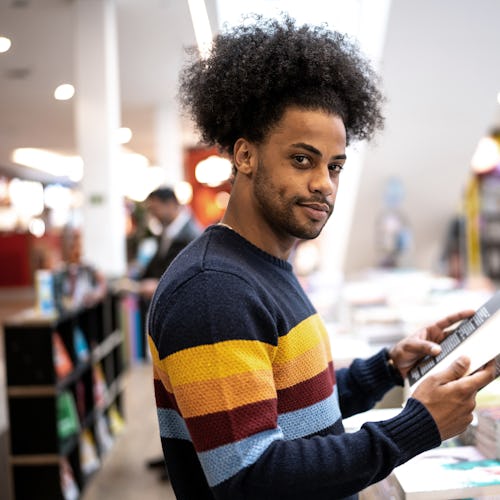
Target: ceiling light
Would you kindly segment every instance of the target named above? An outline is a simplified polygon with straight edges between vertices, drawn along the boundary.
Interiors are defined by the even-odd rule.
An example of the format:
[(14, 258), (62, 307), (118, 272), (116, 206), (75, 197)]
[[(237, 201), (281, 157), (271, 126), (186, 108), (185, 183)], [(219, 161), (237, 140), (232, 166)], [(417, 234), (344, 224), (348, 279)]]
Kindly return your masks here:
[[(121, 170), (121, 190), (123, 195), (134, 201), (141, 202), (145, 200), (149, 193), (156, 189), (165, 182), (165, 170), (157, 166), (149, 166), (142, 164), (138, 161), (131, 158), (129, 163), (123, 163)], [(125, 154), (123, 159), (126, 160), (126, 157), (131, 155)]]
[(497, 141), (491, 137), (484, 137), (480, 139), (471, 161), (471, 166), (474, 172), (479, 173), (477, 174), (485, 173), (492, 170), (500, 161), (500, 149)]
[(191, 202), (193, 197), (193, 190), (192, 186), (189, 182), (185, 181), (179, 181), (174, 187), (174, 191), (177, 198), (180, 204), (185, 205)]
[(77, 182), (81, 180), (83, 176), (83, 160), (78, 156), (65, 156), (51, 151), (35, 148), (19, 148), (14, 150), (11, 157), (13, 162), (48, 173), (57, 177), (67, 177), (72, 181)]
[(6, 52), (10, 49), (11, 45), (11, 41), (10, 39), (6, 37), (0, 36), (0, 53), (2, 53)]
[(38, 238), (42, 237), (45, 233), (46, 229), (45, 223), (42, 219), (38, 218), (34, 218), (30, 220), (28, 227), (29, 232), (34, 236)]
[(194, 30), (199, 52), (202, 58), (206, 58), (210, 50), (213, 38), (205, 2), (204, 0), (188, 0), (189, 7)]
[(216, 187), (222, 184), (230, 178), (232, 171), (232, 165), (229, 160), (215, 155), (212, 155), (198, 163), (195, 168), (195, 177), (198, 182), (202, 184), (205, 184), (211, 187)]
[(75, 89), (73, 85), (69, 84), (61, 84), (55, 89), (54, 94), (54, 98), (57, 100), (68, 100), (72, 98), (75, 92)]
[(130, 128), (126, 127), (122, 127), (118, 129), (117, 134), (118, 142), (121, 144), (126, 144), (131, 141), (132, 136), (132, 132)]
[(16, 209), (17, 213), (27, 218), (39, 215), (43, 212), (44, 208), (43, 186), (40, 182), (23, 180), (15, 178), (9, 183), (9, 194), (12, 206)]

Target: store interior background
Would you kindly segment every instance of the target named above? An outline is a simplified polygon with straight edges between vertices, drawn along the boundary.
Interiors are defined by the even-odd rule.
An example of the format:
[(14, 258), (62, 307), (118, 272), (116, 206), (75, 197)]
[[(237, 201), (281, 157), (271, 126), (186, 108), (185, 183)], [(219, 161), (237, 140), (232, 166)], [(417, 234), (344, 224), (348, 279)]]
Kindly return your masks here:
[[(496, 0), (419, 0), (350, 0), (323, 2), (277, 1), (205, 0), (209, 22), (214, 35), (225, 21), (235, 22), (244, 11), (275, 15), (282, 10), (305, 22), (323, 22), (357, 37), (378, 68), (387, 102), (385, 107), (386, 125), (371, 144), (351, 147), (334, 215), (318, 244), (319, 261), (313, 271), (321, 271), (317, 284), (321, 291), (351, 280), (380, 263), (377, 245), (378, 220), (386, 207), (384, 200), (389, 179), (397, 179), (403, 195), (400, 207), (408, 221), (411, 232), (411, 244), (402, 267), (435, 274), (444, 271), (441, 258), (450, 223), (462, 210), (465, 190), (472, 175), (471, 162), (481, 139), (500, 126), (500, 30), (500, 3)], [(193, 168), (198, 160), (214, 153), (202, 147), (190, 122), (178, 114), (175, 98), (178, 71), (184, 61), (184, 49), (197, 43), (188, 1), (163, 0), (0, 0), (0, 35), (12, 39), (12, 48), (0, 56), (0, 233), (28, 231), (14, 222), (6, 185), (14, 178), (70, 187), (84, 200), (72, 213), (71, 223), (81, 227), (84, 241), (84, 258), (91, 261), (105, 241), (95, 240), (86, 243), (85, 203), (94, 187), (16, 163), (11, 155), (16, 148), (42, 148), (66, 156), (79, 156), (82, 137), (78, 115), (89, 102), (82, 102), (75, 75), (79, 68), (75, 13), (82, 3), (108, 4), (116, 15), (116, 65), (118, 80), (119, 125), (130, 129), (133, 134), (126, 151), (142, 155), (141, 171), (160, 167), (165, 182), (189, 180), (193, 187), (197, 214), (203, 219), (203, 203), (214, 203), (218, 190), (229, 190), (227, 183), (218, 188), (208, 188), (194, 180)], [(15, 309), (25, 287), (4, 286), (0, 290), (0, 312), (5, 315)], [(0, 344), (0, 437), (7, 427), (2, 348)], [(73, 99), (57, 102), (51, 94), (60, 83), (71, 83), (77, 88)], [(0, 449), (0, 498), (7, 460)], [(203, 221), (215, 221), (221, 212), (211, 212)], [(115, 269), (101, 269), (115, 279)], [(98, 181), (99, 171), (93, 171), (94, 183)], [(0, 275), (7, 271), (0, 260)]]

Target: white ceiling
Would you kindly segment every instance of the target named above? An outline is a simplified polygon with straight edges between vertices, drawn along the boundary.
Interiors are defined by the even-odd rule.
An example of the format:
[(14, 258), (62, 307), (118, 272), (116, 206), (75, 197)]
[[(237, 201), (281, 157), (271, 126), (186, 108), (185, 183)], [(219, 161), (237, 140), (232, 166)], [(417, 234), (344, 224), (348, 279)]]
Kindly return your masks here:
[[(74, 82), (74, 4), (72, 0), (0, 0), (0, 36), (11, 37), (13, 44), (11, 50), (0, 55), (0, 172), (33, 178), (52, 179), (38, 174), (28, 169), (12, 163), (10, 157), (12, 150), (18, 147), (38, 147), (76, 155), (73, 121), (74, 101), (55, 101), (52, 93), (59, 83)], [(129, 146), (133, 151), (146, 155), (153, 164), (155, 159), (154, 130), (154, 109), (173, 97), (176, 88), (178, 69), (184, 54), (184, 47), (195, 45), (195, 40), (187, 0), (116, 0), (122, 124), (132, 129), (134, 134)], [(217, 28), (215, 2), (207, 1), (207, 6), (213, 30)]]

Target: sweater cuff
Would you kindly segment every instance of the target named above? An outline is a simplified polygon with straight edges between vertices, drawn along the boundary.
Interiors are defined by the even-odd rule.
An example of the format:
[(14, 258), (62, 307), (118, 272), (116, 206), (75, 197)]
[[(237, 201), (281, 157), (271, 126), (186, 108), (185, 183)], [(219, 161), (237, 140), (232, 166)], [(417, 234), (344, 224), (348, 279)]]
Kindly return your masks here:
[(392, 438), (401, 452), (399, 465), (423, 452), (441, 445), (441, 439), (439, 431), (433, 418), (424, 405), (419, 401), (413, 398), (409, 398), (403, 410), (396, 416), (391, 419), (381, 422), (381, 425)]
[(404, 382), (398, 371), (388, 363), (388, 351), (384, 348), (374, 355), (361, 361), (357, 367), (363, 379), (363, 385), (366, 387), (376, 387), (384, 391), (386, 391), (397, 385), (403, 386)]
[(404, 386), (404, 381), (399, 371), (395, 366), (392, 359), (391, 360), (388, 348), (384, 349), (386, 365), (390, 374), (390, 376), (396, 385), (403, 386)]

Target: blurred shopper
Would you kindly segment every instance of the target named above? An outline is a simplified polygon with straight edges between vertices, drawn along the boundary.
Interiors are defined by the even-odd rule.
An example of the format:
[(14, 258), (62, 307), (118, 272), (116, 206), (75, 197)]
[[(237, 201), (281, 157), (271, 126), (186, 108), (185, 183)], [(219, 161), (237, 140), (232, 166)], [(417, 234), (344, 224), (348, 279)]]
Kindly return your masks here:
[(140, 286), (138, 291), (147, 301), (151, 298), (161, 276), (180, 251), (201, 234), (201, 228), (188, 209), (180, 204), (173, 189), (166, 187), (157, 189), (149, 194), (145, 201), (146, 209), (149, 215), (153, 217), (161, 224), (162, 230), (157, 239), (157, 250), (138, 277)]
[(370, 138), (382, 124), (377, 76), (349, 39), (324, 27), (296, 26), (292, 19), (270, 20), (258, 19), (217, 35), (208, 58), (194, 61), (182, 74), (181, 95), (208, 143), (217, 145), (231, 156), (235, 172), (229, 203), (221, 224), (211, 226), (173, 262), (162, 277), (153, 298), (149, 318), (150, 348), (154, 365), (155, 388), (162, 445), (175, 495), (179, 500), (226, 499), (314, 499), (355, 498), (360, 490), (384, 478), (397, 466), (464, 430), (471, 421), (476, 392), (494, 378), (493, 364), (465, 378), (469, 360), (461, 358), (445, 370), (422, 381), (399, 414), (390, 420), (365, 423), (358, 432), (344, 433), (342, 418), (370, 409), (390, 389), (399, 384), (422, 356), (438, 354), (447, 327), (474, 313), (466, 310), (445, 318), (369, 358), (354, 360), (349, 368), (334, 370), (326, 326), (302, 289), (288, 260), (297, 240), (317, 238), (332, 213), (349, 141)]
[[(180, 204), (173, 189), (166, 186), (155, 190), (149, 194), (144, 203), (148, 214), (161, 224), (162, 230), (157, 239), (157, 250), (137, 278), (138, 282), (137, 291), (140, 297), (140, 307), (142, 324), (146, 326), (146, 318), (151, 298), (158, 284), (160, 278), (167, 268), (179, 253), (192, 241), (201, 234), (201, 228), (188, 209)], [(159, 468), (161, 472), (160, 479), (165, 480), (169, 478), (162, 455), (147, 462), (147, 466), (151, 468)]]

